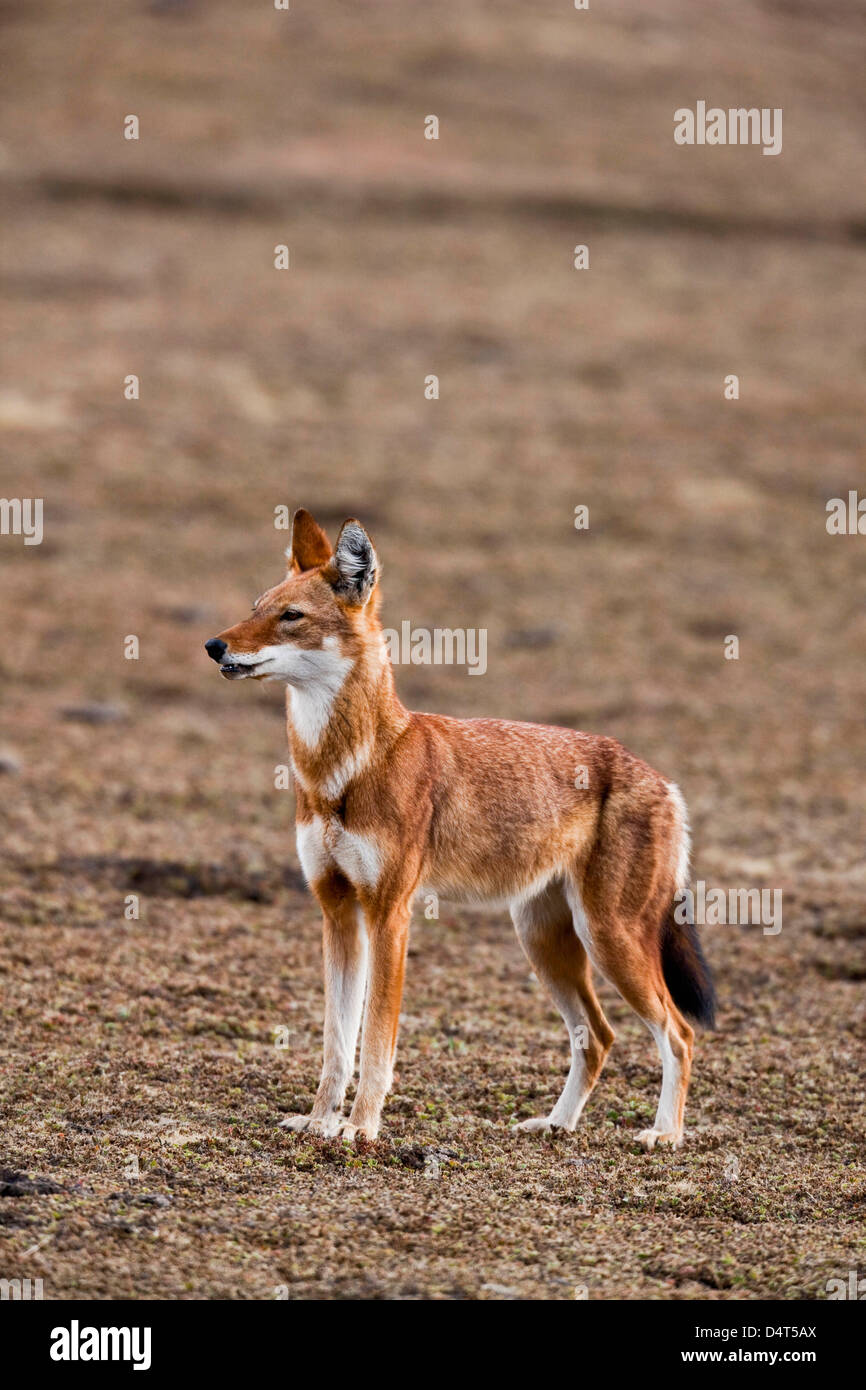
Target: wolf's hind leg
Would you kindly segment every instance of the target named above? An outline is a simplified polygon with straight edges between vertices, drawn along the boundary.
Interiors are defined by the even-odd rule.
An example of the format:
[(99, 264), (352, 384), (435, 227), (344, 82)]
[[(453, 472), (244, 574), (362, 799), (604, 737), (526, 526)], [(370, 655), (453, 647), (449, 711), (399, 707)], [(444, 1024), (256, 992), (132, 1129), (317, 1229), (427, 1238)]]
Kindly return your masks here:
[(574, 1131), (584, 1106), (597, 1080), (615, 1035), (604, 1015), (592, 985), (590, 964), (585, 950), (575, 932), (571, 911), (560, 884), (550, 886), (534, 898), (512, 905), (512, 917), (519, 940), (537, 976), (565, 1021), (571, 1045), (571, 1065), (563, 1091), (549, 1115), (520, 1122), (515, 1128), (526, 1131), (560, 1128)]
[(655, 1040), (662, 1063), (662, 1085), (653, 1127), (637, 1134), (637, 1141), (650, 1152), (657, 1144), (678, 1148), (682, 1145), (684, 1112), (693, 1055), (694, 1030), (676, 1006), (664, 977), (656, 933), (647, 933), (641, 922), (618, 917), (586, 916), (575, 891), (570, 889), (576, 923), (599, 969), (643, 1022)]

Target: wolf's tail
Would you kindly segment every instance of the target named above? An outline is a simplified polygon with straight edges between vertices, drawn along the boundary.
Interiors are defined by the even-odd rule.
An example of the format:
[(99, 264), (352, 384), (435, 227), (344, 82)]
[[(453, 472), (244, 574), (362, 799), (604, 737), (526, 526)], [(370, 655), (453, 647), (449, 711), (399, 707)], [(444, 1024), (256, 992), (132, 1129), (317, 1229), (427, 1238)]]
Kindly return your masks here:
[(676, 1006), (683, 1014), (710, 1029), (715, 1027), (716, 996), (711, 970), (706, 960), (695, 924), (691, 922), (679, 923), (675, 917), (675, 903), (672, 903), (662, 925), (661, 948), (663, 976)]
[[(697, 929), (693, 922), (679, 922), (675, 914), (677, 905), (675, 897), (662, 923), (661, 950), (663, 975), (674, 1002), (683, 1014), (709, 1028), (714, 1028), (716, 999), (712, 973), (704, 955)], [(675, 834), (677, 861), (675, 871), (677, 890), (685, 890), (688, 874), (690, 843), (688, 813), (681, 791), (675, 784), (670, 784), (669, 791), (676, 812), (677, 828)]]

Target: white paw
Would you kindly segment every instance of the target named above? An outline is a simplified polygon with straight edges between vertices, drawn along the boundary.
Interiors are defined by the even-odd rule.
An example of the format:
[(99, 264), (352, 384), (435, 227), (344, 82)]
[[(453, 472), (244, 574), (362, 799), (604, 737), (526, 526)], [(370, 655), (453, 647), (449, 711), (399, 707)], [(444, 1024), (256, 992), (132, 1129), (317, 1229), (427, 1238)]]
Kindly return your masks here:
[(328, 1138), (334, 1137), (339, 1133), (343, 1120), (342, 1113), (338, 1110), (329, 1112), (325, 1117), (317, 1117), (299, 1114), (290, 1116), (280, 1122), (280, 1127), (295, 1132), (306, 1132)]
[(318, 1134), (326, 1138), (334, 1138), (339, 1132), (344, 1119), (340, 1110), (335, 1110), (321, 1118), (311, 1118), (308, 1132)]
[(349, 1120), (340, 1121), (339, 1134), (344, 1142), (354, 1143), (357, 1136), (373, 1142), (377, 1138), (379, 1125), (370, 1124), (358, 1125)]
[(545, 1117), (533, 1117), (514, 1124), (511, 1129), (516, 1132), (532, 1133), (537, 1132), (548, 1133), (554, 1130), (559, 1130), (565, 1128), (552, 1121), (551, 1116)]
[(294, 1132), (303, 1132), (309, 1127), (311, 1120), (311, 1115), (293, 1114), (285, 1118), (279, 1122), (279, 1127)]
[(638, 1143), (642, 1145), (647, 1152), (652, 1152), (657, 1145), (670, 1147), (672, 1149), (679, 1149), (683, 1143), (683, 1137), (682, 1133), (660, 1131), (655, 1129), (647, 1129), (638, 1133), (636, 1137)]

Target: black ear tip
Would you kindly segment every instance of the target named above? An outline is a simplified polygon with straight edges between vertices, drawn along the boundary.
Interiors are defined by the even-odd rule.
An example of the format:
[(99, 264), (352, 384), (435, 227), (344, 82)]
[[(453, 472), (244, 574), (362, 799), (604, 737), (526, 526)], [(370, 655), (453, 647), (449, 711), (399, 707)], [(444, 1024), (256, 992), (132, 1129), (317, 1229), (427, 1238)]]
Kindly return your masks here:
[(349, 519), (344, 523), (341, 533), (341, 543), (352, 552), (361, 554), (372, 552), (372, 544), (369, 537), (361, 524), (356, 519)]

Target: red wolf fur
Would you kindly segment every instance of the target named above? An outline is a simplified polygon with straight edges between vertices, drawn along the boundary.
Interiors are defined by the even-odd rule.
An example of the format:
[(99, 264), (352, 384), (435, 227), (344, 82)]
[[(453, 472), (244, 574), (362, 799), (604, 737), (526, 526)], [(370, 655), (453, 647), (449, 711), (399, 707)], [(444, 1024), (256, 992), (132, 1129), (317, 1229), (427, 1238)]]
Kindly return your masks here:
[[(396, 693), (379, 617), (379, 562), (368, 535), (354, 518), (343, 523), (335, 549), (308, 512), (294, 516), (288, 577), (257, 599), (252, 615), (205, 644), (226, 678), (276, 679), (286, 683), (288, 736), (297, 795), (297, 847), (304, 874), (323, 911), (325, 1000), (324, 1061), (312, 1114), (286, 1119), (288, 1129), (375, 1139), (392, 1076), (413, 897), (424, 888), (463, 902), (506, 901), (528, 961), (565, 1020), (571, 1042), (571, 1066), (563, 1092), (549, 1115), (521, 1122), (519, 1130), (574, 1129), (615, 1037), (592, 986), (591, 967), (605, 974), (654, 1035), (663, 1065), (662, 1089), (653, 1127), (637, 1136), (648, 1151), (658, 1143), (680, 1146), (695, 1033), (684, 1016), (713, 1025), (713, 984), (694, 928), (673, 922), (674, 895), (686, 885), (689, 848), (686, 808), (679, 789), (611, 739), (560, 728), (490, 719), (458, 719), (406, 710)], [(342, 1115), (346, 1088), (352, 1078), (363, 1013), (359, 1082), (351, 1114)]]

